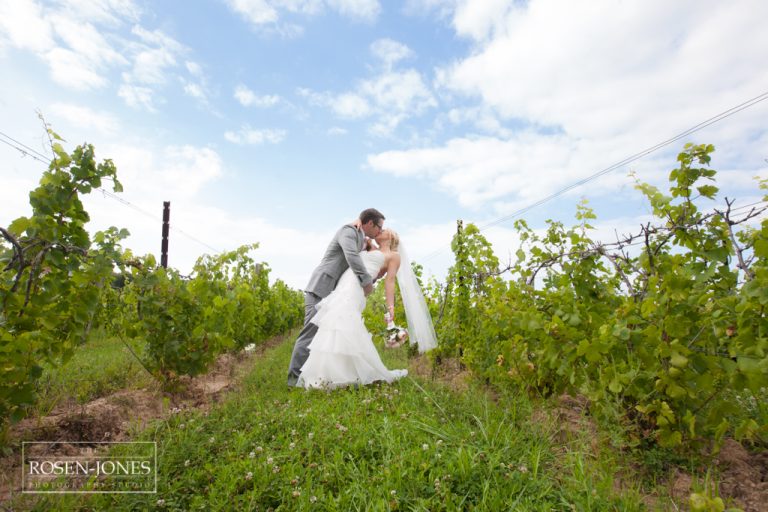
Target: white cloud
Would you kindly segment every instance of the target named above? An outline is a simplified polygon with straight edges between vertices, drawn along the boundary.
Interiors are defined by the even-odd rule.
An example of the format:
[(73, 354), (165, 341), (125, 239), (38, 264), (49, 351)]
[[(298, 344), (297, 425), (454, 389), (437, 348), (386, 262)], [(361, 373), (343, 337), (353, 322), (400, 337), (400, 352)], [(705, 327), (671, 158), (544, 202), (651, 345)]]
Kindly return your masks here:
[(382, 109), (395, 112), (417, 114), (422, 112), (427, 108), (437, 106), (436, 101), (418, 71), (411, 69), (403, 71), (386, 73), (362, 83), (360, 90), (368, 96)]
[(371, 52), (385, 65), (372, 78), (359, 81), (355, 89), (337, 94), (327, 92), (319, 93), (305, 88), (297, 90), (300, 95), (308, 99), (311, 104), (330, 107), (338, 117), (346, 119), (355, 119), (374, 118), (369, 130), (373, 135), (385, 137), (390, 136), (404, 120), (423, 114), (426, 110), (437, 106), (437, 101), (424, 81), (420, 72), (415, 69), (395, 70), (391, 68), (396, 62), (412, 55), (412, 51), (405, 45), (389, 39), (383, 39), (375, 42), (371, 47)]
[[(768, 79), (768, 69), (754, 65), (768, 52), (768, 31), (762, 30), (762, 20), (768, 17), (768, 3), (746, 0), (738, 3), (635, 1), (598, 0), (587, 5), (559, 0), (534, 0), (525, 3), (458, 1), (453, 7), (453, 26), (458, 34), (471, 40), (474, 46), (466, 57), (436, 71), (438, 93), (455, 107), (438, 118), (437, 127), (447, 120), (454, 131), (469, 123), (483, 135), (465, 134), (443, 143), (369, 155), (368, 163), (372, 169), (397, 175), (427, 177), (467, 207), (477, 209), (492, 207), (499, 215), (514, 211), (684, 130), (763, 91)], [(763, 122), (766, 104), (761, 104), (619, 170), (567, 195), (587, 193), (592, 197), (612, 194), (627, 185), (626, 170), (637, 169), (641, 179), (663, 185), (675, 155), (686, 141), (713, 142), (718, 148), (713, 164), (724, 154), (744, 172), (722, 175), (735, 189), (756, 166), (747, 162), (748, 155), (761, 155), (768, 137)], [(446, 9), (452, 2), (411, 2), (412, 9)]]
[(403, 10), (404, 14), (414, 16), (429, 16), (433, 18), (437, 17), (438, 19), (451, 18), (460, 0), (406, 0)]
[(388, 72), (369, 80), (362, 82), (358, 90), (375, 105), (375, 111), (378, 118), (373, 127), (374, 133), (384, 136), (390, 135), (404, 119), (422, 114), (426, 109), (438, 106), (437, 102), (429, 89), (424, 82), (419, 72), (413, 69)]
[(167, 147), (164, 153), (164, 161), (159, 173), (160, 186), (165, 190), (176, 189), (184, 196), (195, 196), (205, 184), (216, 179), (222, 175), (222, 161), (218, 153), (209, 148), (200, 148), (188, 145)]
[(349, 131), (345, 129), (340, 127), (331, 127), (327, 132), (327, 134), (333, 136), (337, 136), (346, 135)]
[(327, 0), (329, 7), (337, 11), (343, 16), (358, 20), (369, 22), (374, 22), (382, 10), (378, 0)]
[(322, 12), (323, 6), (322, 0), (271, 0), (271, 3), (277, 7), (293, 13), (297, 13), (307, 15), (315, 15)]
[(169, 68), (177, 66), (177, 56), (184, 52), (184, 47), (172, 38), (159, 31), (149, 31), (140, 26), (135, 26), (131, 32), (141, 39), (144, 43), (133, 43), (136, 52), (133, 58), (133, 67), (130, 73), (124, 75), (125, 81), (147, 85), (157, 85), (166, 83)]
[(511, 136), (512, 131), (501, 122), (495, 112), (490, 108), (481, 106), (475, 107), (453, 108), (447, 111), (446, 117), (449, 122), (454, 125), (460, 125), (469, 124), (486, 133), (495, 135), (505, 139)]
[(53, 36), (50, 24), (43, 14), (42, 8), (35, 2), (31, 0), (15, 0), (13, 1), (0, 2), (0, 42), (4, 38), (12, 45), (19, 48), (36, 52), (44, 52), (54, 46)]
[(236, 144), (245, 145), (278, 144), (284, 140), (287, 134), (286, 130), (280, 129), (266, 129), (258, 130), (250, 128), (248, 125), (244, 125), (238, 132), (229, 131), (225, 132), (224, 136), (226, 140)]
[[(545, 136), (526, 130), (506, 139), (493, 137), (463, 138), (452, 139), (442, 146), (400, 151), (390, 151), (369, 155), (366, 163), (374, 170), (400, 176), (425, 177), (434, 181), (443, 190), (456, 198), (462, 206), (475, 209), (494, 202), (498, 213), (504, 213), (547, 196), (558, 189), (598, 170), (600, 158), (613, 158), (610, 149), (574, 139), (564, 134)], [(590, 184), (590, 194), (613, 186), (602, 182)], [(619, 178), (626, 181), (625, 174)]]
[(184, 86), (184, 92), (188, 95), (203, 101), (206, 100), (206, 95), (201, 85), (195, 83), (187, 82)]
[(58, 6), (61, 12), (65, 13), (69, 17), (91, 22), (115, 26), (120, 25), (123, 23), (137, 21), (141, 15), (141, 9), (131, 0), (58, 0)]
[(185, 61), (184, 66), (191, 77), (191, 80), (182, 76), (178, 77), (183, 85), (183, 89), (185, 94), (197, 100), (202, 105), (209, 108), (214, 114), (216, 112), (210, 109), (208, 80), (201, 65), (193, 61)]
[[(130, 70), (122, 73), (123, 82), (117, 93), (131, 106), (152, 109), (152, 98), (157, 88), (167, 83), (173, 69), (179, 66), (178, 61), (187, 49), (177, 41), (159, 30), (149, 30), (136, 23), (131, 30), (131, 37), (124, 36), (123, 31), (125, 23), (138, 22), (142, 11), (130, 0), (101, 0), (97, 2), (85, 0), (62, 1), (40, 4), (31, 0), (0, 2), (0, 43), (32, 52), (47, 63), (52, 79), (59, 85), (81, 91), (103, 88), (109, 84), (115, 71), (130, 66)], [(205, 90), (203, 81), (191, 85), (182, 79), (187, 95), (204, 100)], [(187, 60), (186, 66), (189, 73), (198, 78), (202, 78), (202, 70), (198, 64)]]
[[(154, 111), (154, 98), (160, 89), (169, 83), (169, 78), (177, 77), (185, 94), (207, 105), (207, 96), (204, 76), (200, 64), (182, 58), (189, 51), (186, 47), (170, 36), (159, 30), (149, 30), (139, 25), (135, 25), (130, 32), (139, 39), (130, 42), (127, 49), (131, 62), (131, 69), (121, 74), (123, 82), (117, 94), (130, 106), (136, 108), (142, 107), (150, 111)], [(182, 66), (181, 61), (184, 67), (197, 81), (191, 81), (177, 74), (177, 69)]]
[(401, 43), (387, 38), (374, 41), (370, 46), (370, 49), (373, 55), (380, 59), (384, 64), (387, 69), (391, 69), (393, 65), (402, 60), (413, 56), (412, 50), (407, 46)]
[(263, 25), (277, 23), (279, 16), (277, 9), (271, 5), (269, 1), (265, 0), (226, 0), (231, 9), (238, 13), (248, 22), (258, 27)]
[[(31, 51), (47, 63), (54, 81), (63, 86), (79, 90), (86, 90), (102, 87), (107, 84), (106, 71), (109, 67), (125, 64), (126, 60), (94, 25), (91, 21), (104, 15), (111, 8), (105, 4), (101, 10), (87, 9), (84, 3), (62, 4), (51, 7), (44, 7), (30, 0), (20, 0), (12, 2), (3, 2), (0, 6), (0, 42), (5, 38), (6, 43), (19, 49)], [(128, 9), (125, 4), (119, 8)]]
[[(603, 137), (631, 128), (655, 135), (659, 125), (687, 127), (702, 119), (701, 109), (717, 98), (727, 106), (755, 94), (757, 83), (766, 83), (768, 72), (748, 64), (759, 60), (768, 47), (768, 35), (758, 20), (768, 17), (768, 4), (761, 2), (743, 2), (743, 6), (710, 2), (705, 9), (700, 2), (677, 2), (673, 6), (661, 1), (620, 3), (613, 0), (598, 0), (587, 6), (553, 0), (536, 0), (512, 10), (503, 18), (503, 27), (492, 32), (491, 40), (485, 41), (488, 30), (461, 28), (467, 26), (478, 27), (500, 15), (497, 9), (487, 13), (457, 9), (454, 22), (460, 32), (478, 39), (480, 50), (450, 68), (445, 85), (451, 90), (481, 97), (484, 103), (496, 109), (505, 116), (522, 118), (544, 125), (558, 125), (576, 136)], [(745, 8), (751, 4), (758, 12)]]
[(118, 96), (124, 99), (127, 105), (133, 108), (137, 108), (142, 107), (151, 112), (155, 111), (153, 100), (153, 90), (147, 87), (124, 84), (119, 87)]
[(106, 134), (111, 134), (115, 132), (119, 125), (118, 121), (112, 114), (104, 112), (98, 112), (88, 107), (78, 105), (63, 103), (55, 103), (49, 108), (52, 116), (49, 120), (54, 126), (58, 126), (57, 117), (62, 119), (74, 127), (82, 129), (93, 129)]
[(271, 107), (274, 106), (280, 102), (280, 97), (277, 95), (266, 95), (258, 96), (246, 86), (241, 84), (235, 88), (234, 96), (240, 104), (247, 107), (252, 106), (263, 108)]
[(190, 201), (196, 199), (203, 188), (223, 175), (223, 163), (219, 154), (211, 148), (188, 145), (167, 146), (162, 148), (153, 148), (150, 143), (145, 147), (121, 144), (105, 144), (100, 153), (107, 155), (113, 160), (118, 170), (118, 177), (124, 186), (126, 197), (131, 202), (143, 203), (142, 197), (156, 199), (161, 196), (169, 200)]
[(367, 100), (360, 95), (352, 93), (345, 93), (340, 95), (339, 95), (333, 99), (332, 107), (336, 114), (344, 118), (355, 119), (365, 117), (370, 114), (371, 108)]
[(471, 37), (477, 40), (483, 40), (492, 35), (502, 27), (508, 12), (514, 8), (514, 4), (506, 0), (485, 0), (481, 2), (466, 0), (459, 0), (454, 18), (454, 26), (458, 34)]
[(82, 55), (68, 49), (60, 47), (56, 47), (47, 52), (44, 57), (50, 67), (51, 77), (57, 83), (64, 86), (79, 90), (87, 90), (102, 87), (106, 85), (107, 81), (103, 75)]
[(127, 60), (118, 52), (112, 46), (101, 31), (96, 28), (92, 23), (58, 14), (54, 14), (49, 17), (51, 24), (59, 38), (75, 53), (90, 63), (97, 69), (105, 69), (109, 66), (127, 64)]
[(356, 21), (372, 22), (377, 18), (381, 10), (381, 6), (377, 0), (236, 0), (227, 0), (227, 5), (256, 29), (266, 33), (273, 32), (285, 37), (297, 37), (303, 33), (303, 28), (293, 23), (281, 21), (285, 13), (309, 17), (318, 15), (328, 8), (337, 12), (341, 15)]
[(197, 63), (193, 61), (186, 61), (185, 66), (187, 70), (192, 76), (199, 77), (203, 75), (202, 67)]

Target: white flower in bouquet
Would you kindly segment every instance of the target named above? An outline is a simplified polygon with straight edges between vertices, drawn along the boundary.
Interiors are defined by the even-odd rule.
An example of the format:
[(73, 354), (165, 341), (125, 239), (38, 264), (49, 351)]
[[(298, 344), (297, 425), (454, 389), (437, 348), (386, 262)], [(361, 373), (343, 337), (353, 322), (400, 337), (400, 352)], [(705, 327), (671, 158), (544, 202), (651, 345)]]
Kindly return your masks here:
[(404, 344), (408, 337), (408, 333), (405, 328), (395, 325), (389, 313), (385, 313), (385, 318), (387, 322), (387, 339), (385, 343), (387, 348), (398, 348)]

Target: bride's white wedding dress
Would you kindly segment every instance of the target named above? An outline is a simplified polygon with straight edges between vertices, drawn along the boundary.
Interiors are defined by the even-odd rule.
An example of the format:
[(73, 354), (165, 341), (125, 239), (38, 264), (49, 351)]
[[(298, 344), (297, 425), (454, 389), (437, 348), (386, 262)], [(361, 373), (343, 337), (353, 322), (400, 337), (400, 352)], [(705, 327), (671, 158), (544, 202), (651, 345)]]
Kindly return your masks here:
[[(363, 322), (362, 313), (366, 304), (364, 293), (354, 272), (347, 270), (340, 279), (335, 290), (317, 305), (318, 311), (311, 321), (319, 327), (309, 347), (310, 355), (302, 367), (297, 386), (308, 388), (332, 388), (354, 384), (367, 384), (377, 381), (391, 382), (407, 375), (407, 370), (389, 370), (384, 365)], [(373, 276), (377, 276), (386, 259), (381, 251), (361, 252), (361, 256), (369, 274)]]

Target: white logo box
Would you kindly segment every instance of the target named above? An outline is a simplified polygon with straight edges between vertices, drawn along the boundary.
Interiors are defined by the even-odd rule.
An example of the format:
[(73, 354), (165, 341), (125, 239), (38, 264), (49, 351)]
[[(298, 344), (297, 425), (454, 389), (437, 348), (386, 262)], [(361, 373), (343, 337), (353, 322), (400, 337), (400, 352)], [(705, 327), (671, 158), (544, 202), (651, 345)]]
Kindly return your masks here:
[[(98, 442), (84, 441), (23, 441), (22, 446), (22, 493), (41, 494), (93, 494), (97, 493), (106, 494), (118, 493), (129, 494), (157, 494), (157, 441), (102, 441)], [(154, 484), (152, 489), (140, 490), (43, 490), (27, 489), (30, 477), (27, 473), (30, 460), (26, 460), (28, 448), (37, 445), (56, 445), (56, 444), (79, 445), (87, 445), (91, 446), (98, 445), (114, 446), (123, 445), (141, 445), (145, 450), (151, 447), (150, 456), (143, 453), (137, 456), (119, 455), (95, 455), (91, 454), (79, 456), (61, 456), (55, 455), (44, 457), (32, 456), (36, 458), (56, 459), (59, 463), (64, 460), (95, 461), (102, 459), (110, 460), (127, 459), (152, 460), (152, 467), (154, 474)], [(67, 475), (56, 474), (47, 476), (64, 477)]]

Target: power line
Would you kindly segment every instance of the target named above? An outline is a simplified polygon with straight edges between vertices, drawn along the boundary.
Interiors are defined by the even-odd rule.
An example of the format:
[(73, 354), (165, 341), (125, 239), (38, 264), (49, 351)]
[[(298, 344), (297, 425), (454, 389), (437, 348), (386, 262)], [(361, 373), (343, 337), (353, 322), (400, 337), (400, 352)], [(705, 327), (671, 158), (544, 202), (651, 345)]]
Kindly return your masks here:
[(45, 164), (50, 162), (41, 158), (37, 156), (37, 152), (20, 143), (16, 144), (15, 141), (1, 132), (0, 134), (15, 142), (10, 142), (6, 140), (0, 139), (0, 141), (18, 151), (24, 156), (29, 156), (36, 160)]
[(1, 136), (9, 140), (15, 144), (24, 148), (31, 153), (35, 154), (44, 159), (46, 159), (45, 163), (48, 163), (48, 160), (50, 160), (50, 157), (31, 147), (17, 140), (2, 132), (0, 132), (0, 136)]
[[(768, 99), (768, 91), (765, 92), (699, 123), (676, 135), (630, 156), (572, 184), (511, 213), (488, 223), (478, 228), (481, 232), (490, 227), (503, 223), (551, 200), (562, 195), (567, 192), (613, 171), (677, 141), (731, 116), (756, 104)], [(446, 250), (445, 246), (425, 256), (421, 261), (427, 261), (441, 254)]]
[[(28, 156), (46, 165), (50, 163), (50, 158), (36, 150), (24, 144), (0, 131), (0, 141), (18, 151), (24, 156)], [(95, 190), (101, 191), (103, 195), (117, 201), (134, 210), (157, 221), (163, 222), (161, 218), (143, 209), (107, 190), (100, 187)], [(171, 230), (217, 253), (221, 251), (185, 232), (178, 228), (169, 225)]]

